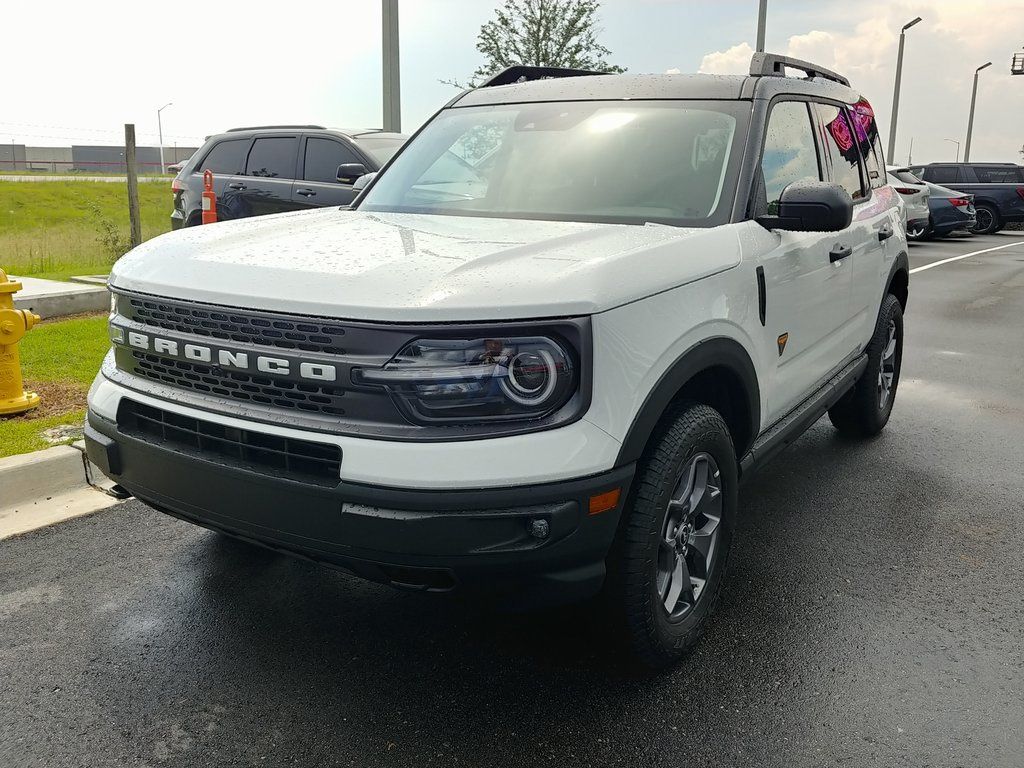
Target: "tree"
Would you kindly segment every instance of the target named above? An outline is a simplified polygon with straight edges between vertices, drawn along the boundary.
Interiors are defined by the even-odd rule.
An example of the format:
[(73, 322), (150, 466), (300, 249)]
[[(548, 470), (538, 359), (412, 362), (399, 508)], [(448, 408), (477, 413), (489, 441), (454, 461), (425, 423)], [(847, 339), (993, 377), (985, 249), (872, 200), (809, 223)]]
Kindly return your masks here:
[[(487, 60), (473, 74), (467, 85), (472, 88), (491, 75), (513, 65), (525, 65), (576, 68), (612, 73), (625, 72), (624, 68), (605, 61), (612, 52), (596, 40), (602, 30), (598, 25), (599, 0), (505, 0), (503, 7), (496, 10), (496, 18), (482, 25), (476, 44), (477, 49)], [(441, 81), (462, 88), (468, 86), (454, 80)]]

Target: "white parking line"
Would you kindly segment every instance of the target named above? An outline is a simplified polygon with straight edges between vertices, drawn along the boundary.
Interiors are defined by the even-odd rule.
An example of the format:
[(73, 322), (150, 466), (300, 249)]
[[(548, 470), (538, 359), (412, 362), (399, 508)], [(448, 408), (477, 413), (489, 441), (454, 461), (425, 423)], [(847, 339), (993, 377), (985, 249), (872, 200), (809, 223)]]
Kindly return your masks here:
[(946, 264), (982, 254), (1006, 248), (1024, 244), (1024, 238), (1014, 242), (952, 257), (911, 269), (909, 274), (912, 274)]

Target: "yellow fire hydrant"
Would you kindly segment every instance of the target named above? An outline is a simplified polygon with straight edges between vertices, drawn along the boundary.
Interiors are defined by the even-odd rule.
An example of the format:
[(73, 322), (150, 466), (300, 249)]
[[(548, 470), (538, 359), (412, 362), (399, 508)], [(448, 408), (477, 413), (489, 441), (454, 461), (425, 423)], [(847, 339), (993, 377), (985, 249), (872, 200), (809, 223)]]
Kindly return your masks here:
[(10, 415), (27, 411), (39, 405), (40, 399), (37, 394), (24, 391), (17, 344), (29, 329), (40, 321), (40, 317), (29, 311), (14, 309), (13, 294), (22, 289), (22, 283), (9, 280), (5, 272), (0, 269), (0, 415)]

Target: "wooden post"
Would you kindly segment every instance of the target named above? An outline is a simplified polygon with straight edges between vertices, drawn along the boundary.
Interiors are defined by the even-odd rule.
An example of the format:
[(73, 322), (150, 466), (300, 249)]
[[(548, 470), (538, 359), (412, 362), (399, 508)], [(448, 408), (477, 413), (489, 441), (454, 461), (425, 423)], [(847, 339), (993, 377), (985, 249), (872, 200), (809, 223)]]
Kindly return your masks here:
[(131, 232), (131, 244), (133, 248), (139, 246), (142, 241), (136, 160), (136, 149), (135, 128), (134, 124), (125, 124), (125, 158), (127, 178), (128, 201)]

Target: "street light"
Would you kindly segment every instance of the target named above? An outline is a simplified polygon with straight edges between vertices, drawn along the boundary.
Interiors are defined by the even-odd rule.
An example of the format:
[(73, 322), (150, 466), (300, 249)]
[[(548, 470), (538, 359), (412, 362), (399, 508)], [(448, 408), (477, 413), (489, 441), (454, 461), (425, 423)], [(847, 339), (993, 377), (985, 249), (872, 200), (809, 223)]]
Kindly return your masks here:
[(964, 156), (964, 163), (969, 162), (970, 156), (973, 127), (978, 80), (980, 71), (992, 65), (991, 61), (976, 69), (974, 76), (968, 127), (965, 145)]
[(173, 105), (173, 103), (169, 102), (157, 110), (158, 124), (159, 151), (160, 161), (160, 174), (165, 173), (164, 156), (164, 146), (162, 136), (161, 112), (166, 108)]
[(910, 28), (922, 21), (922, 17), (917, 17), (903, 26), (900, 33), (898, 53), (894, 90), (891, 120), (889, 135), (888, 157), (892, 158), (895, 153), (896, 135), (896, 131), (900, 92), (903, 59), (905, 38), (905, 32)]
[(956, 162), (960, 162), (959, 161), (960, 141), (955, 139), (947, 138), (943, 140), (956, 144)]

